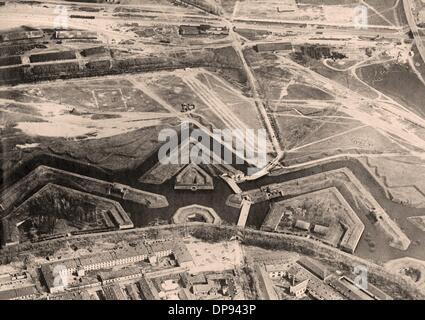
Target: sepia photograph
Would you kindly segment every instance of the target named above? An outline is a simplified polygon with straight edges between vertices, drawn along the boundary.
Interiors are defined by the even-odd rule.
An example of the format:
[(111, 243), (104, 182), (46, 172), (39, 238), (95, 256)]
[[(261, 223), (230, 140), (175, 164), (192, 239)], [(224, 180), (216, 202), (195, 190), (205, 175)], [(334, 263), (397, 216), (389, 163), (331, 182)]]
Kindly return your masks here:
[[(275, 307), (321, 301), (425, 300), (425, 0), (0, 0), (0, 300), (56, 300), (125, 300), (165, 314), (190, 318), (241, 315), (247, 318), (263, 314), (266, 299)], [(150, 300), (160, 300), (160, 304), (148, 305)]]

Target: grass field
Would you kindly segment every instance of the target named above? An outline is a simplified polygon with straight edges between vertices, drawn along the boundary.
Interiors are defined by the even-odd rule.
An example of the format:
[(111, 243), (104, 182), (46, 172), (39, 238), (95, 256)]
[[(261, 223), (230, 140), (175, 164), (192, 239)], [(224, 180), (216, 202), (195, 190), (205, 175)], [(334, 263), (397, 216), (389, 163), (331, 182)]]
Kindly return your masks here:
[(381, 91), (407, 107), (421, 116), (425, 116), (425, 110), (423, 103), (425, 96), (424, 84), (419, 79), (409, 66), (404, 64), (390, 63), (386, 64), (375, 65), (364, 67), (358, 70), (358, 75), (366, 82), (380, 91)]

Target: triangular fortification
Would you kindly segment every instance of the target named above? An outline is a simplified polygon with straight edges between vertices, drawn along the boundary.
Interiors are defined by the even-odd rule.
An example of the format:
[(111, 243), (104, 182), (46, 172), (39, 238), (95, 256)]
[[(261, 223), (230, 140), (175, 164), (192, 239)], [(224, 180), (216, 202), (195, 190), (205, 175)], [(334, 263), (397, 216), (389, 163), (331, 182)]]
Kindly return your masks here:
[(190, 163), (176, 176), (175, 189), (192, 190), (192, 191), (201, 190), (214, 190), (213, 180), (211, 176), (205, 171), (195, 163)]

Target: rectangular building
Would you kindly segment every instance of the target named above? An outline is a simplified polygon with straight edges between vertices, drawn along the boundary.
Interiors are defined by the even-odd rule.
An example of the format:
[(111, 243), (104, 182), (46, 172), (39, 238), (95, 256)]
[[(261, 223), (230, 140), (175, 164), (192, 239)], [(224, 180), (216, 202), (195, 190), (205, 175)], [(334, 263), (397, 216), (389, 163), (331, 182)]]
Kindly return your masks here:
[(38, 293), (34, 285), (30, 285), (32, 286), (29, 286), (17, 288), (6, 290), (0, 291), (0, 300), (20, 300), (31, 299), (35, 298)]
[(189, 251), (185, 245), (183, 244), (176, 244), (173, 249), (173, 254), (176, 260), (178, 265), (185, 268), (190, 268), (194, 267), (193, 257), (191, 255)]
[(305, 257), (303, 257), (297, 261), (298, 263), (299, 264), (307, 270), (309, 271), (320, 279), (323, 280), (327, 279), (329, 275), (328, 269), (320, 263), (312, 259)]
[(127, 268), (125, 269), (121, 269), (116, 271), (104, 272), (100, 272), (99, 274), (99, 278), (103, 286), (104, 285), (120, 281), (124, 281), (137, 278), (142, 277), (142, 273), (140, 269), (138, 268)]
[(125, 296), (120, 287), (121, 286), (115, 285), (111, 285), (113, 286), (103, 287), (103, 290), (105, 297), (106, 300), (126, 300)]
[(258, 52), (262, 52), (279, 51), (292, 51), (293, 47), (291, 43), (289, 42), (272, 42), (268, 43), (260, 43), (255, 46), (254, 45), (254, 50)]

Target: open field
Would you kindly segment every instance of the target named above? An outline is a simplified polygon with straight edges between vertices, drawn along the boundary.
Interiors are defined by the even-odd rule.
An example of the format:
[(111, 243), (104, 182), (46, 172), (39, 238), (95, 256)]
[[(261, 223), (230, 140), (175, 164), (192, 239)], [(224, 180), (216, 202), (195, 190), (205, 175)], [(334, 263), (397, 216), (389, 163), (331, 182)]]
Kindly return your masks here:
[(185, 243), (194, 260), (195, 266), (189, 270), (194, 273), (209, 271), (219, 271), (233, 269), (240, 266), (243, 262), (243, 253), (242, 248), (238, 242), (205, 243), (195, 239), (189, 239), (191, 240)]
[(425, 94), (424, 85), (408, 65), (390, 64), (385, 64), (383, 65), (376, 65), (362, 68), (358, 71), (361, 78), (375, 88), (383, 92), (403, 104), (411, 110), (421, 116), (425, 116), (425, 110), (423, 106), (423, 102), (425, 98)]
[[(27, 137), (24, 144), (30, 145), (34, 140), (40, 143), (36, 146), (51, 154), (78, 159), (109, 168), (121, 168), (143, 161), (153, 150), (159, 146), (158, 133), (162, 128), (177, 125), (176, 116), (172, 114), (159, 103), (148, 96), (141, 90), (125, 79), (119, 77), (105, 80), (85, 80), (71, 81), (53, 86), (42, 84), (35, 86), (23, 86), (18, 89), (3, 89), (0, 93), (4, 98), (0, 101), (5, 107), (1, 114), (1, 123), (9, 133), (10, 139), (21, 134)], [(23, 102), (14, 103), (14, 97)], [(51, 143), (53, 138), (55, 142)]]

